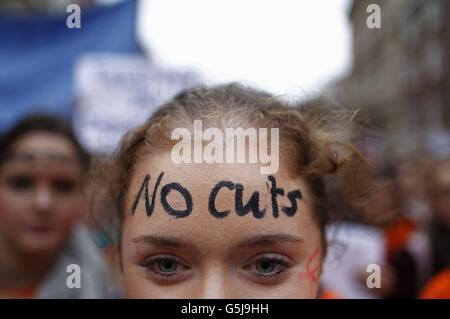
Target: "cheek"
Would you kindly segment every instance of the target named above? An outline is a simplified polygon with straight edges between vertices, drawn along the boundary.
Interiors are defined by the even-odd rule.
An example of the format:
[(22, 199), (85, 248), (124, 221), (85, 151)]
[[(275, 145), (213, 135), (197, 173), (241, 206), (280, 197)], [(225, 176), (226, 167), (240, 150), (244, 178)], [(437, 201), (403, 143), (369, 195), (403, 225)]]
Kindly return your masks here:
[(127, 269), (127, 265), (124, 265), (125, 267), (123, 274), (123, 280), (124, 298), (155, 298), (154, 294), (158, 292), (157, 289), (149, 289), (149, 285), (151, 287), (144, 278), (137, 276), (137, 274), (133, 274), (130, 269)]
[(25, 201), (19, 201), (10, 196), (4, 192), (0, 190), (0, 225), (8, 226), (8, 228), (12, 227), (20, 222), (23, 211), (26, 211), (25, 205)]
[(321, 251), (320, 247), (316, 247), (309, 255), (305, 263), (303, 268), (297, 275), (297, 279), (299, 280), (300, 284), (311, 297), (308, 298), (314, 298), (316, 297), (319, 285), (321, 272), (322, 268), (322, 260)]
[(124, 297), (128, 299), (183, 299), (190, 298), (189, 293), (193, 291), (181, 285), (177, 285), (168, 287), (164, 287), (153, 285), (145, 279), (137, 276), (136, 277), (124, 278)]
[(54, 215), (57, 216), (57, 222), (62, 228), (66, 229), (72, 226), (75, 222), (79, 220), (80, 217), (83, 212), (84, 204), (84, 200), (83, 196), (77, 194), (77, 195), (72, 196), (68, 199), (64, 200), (60, 200), (59, 204), (57, 206), (57, 210)]
[(123, 267), (122, 271), (123, 291), (125, 299), (126, 298), (153, 299), (158, 298), (171, 298), (171, 296), (179, 290), (179, 285), (170, 286), (170, 291), (168, 296), (165, 292), (164, 287), (158, 286), (154, 284), (146, 278), (144, 271), (130, 262), (129, 260), (125, 260), (122, 265)]

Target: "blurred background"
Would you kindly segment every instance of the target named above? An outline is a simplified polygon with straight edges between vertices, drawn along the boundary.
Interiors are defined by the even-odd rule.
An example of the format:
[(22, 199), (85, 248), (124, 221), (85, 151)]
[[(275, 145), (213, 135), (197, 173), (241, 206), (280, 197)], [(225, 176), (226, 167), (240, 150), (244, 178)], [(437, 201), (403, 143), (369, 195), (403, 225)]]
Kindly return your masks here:
[[(318, 100), (361, 111), (367, 120), (357, 144), (373, 164), (376, 180), (385, 195), (378, 201), (381, 208), (395, 212), (396, 220), (384, 228), (374, 228), (353, 223), (329, 227), (330, 250), (323, 277), (322, 298), (389, 298), (450, 297), (450, 167), (450, 3), (445, 0), (282, 0), (248, 1), (165, 0), (0, 0), (0, 134), (5, 134), (21, 119), (36, 112), (53, 114), (71, 123), (80, 142), (94, 156), (103, 156), (112, 152), (125, 131), (139, 124), (161, 104), (185, 88), (202, 83), (210, 84), (237, 81), (263, 89), (287, 99), (304, 102)], [(383, 265), (382, 289), (367, 289), (365, 282), (366, 266), (373, 263)], [(116, 263), (113, 244), (88, 220), (97, 242), (111, 265)], [(381, 9), (381, 28), (368, 28), (368, 4), (378, 4)], [(69, 4), (78, 4), (81, 9), (81, 28), (68, 28), (67, 21), (74, 12), (67, 10)], [(114, 283), (109, 288), (110, 296), (121, 295)]]

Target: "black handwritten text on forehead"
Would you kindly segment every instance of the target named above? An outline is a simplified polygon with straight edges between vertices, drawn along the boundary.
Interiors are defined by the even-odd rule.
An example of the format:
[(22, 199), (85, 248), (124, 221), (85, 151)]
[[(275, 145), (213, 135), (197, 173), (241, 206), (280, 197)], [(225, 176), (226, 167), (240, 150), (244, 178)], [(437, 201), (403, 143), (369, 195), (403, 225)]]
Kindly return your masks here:
[[(208, 210), (211, 215), (216, 218), (225, 218), (232, 212), (229, 208), (219, 212), (216, 206), (216, 198), (220, 192), (230, 191), (234, 193), (234, 212), (239, 216), (244, 216), (250, 213), (257, 219), (263, 218), (266, 214), (268, 207), (260, 208), (260, 192), (256, 191), (253, 192), (247, 202), (244, 201), (245, 188), (244, 185), (230, 181), (223, 180), (216, 183), (209, 193), (208, 206)], [(160, 192), (160, 202), (166, 213), (176, 218), (183, 218), (187, 217), (193, 212), (194, 200), (189, 190), (179, 183), (171, 182), (162, 186)], [(297, 189), (287, 192), (282, 188), (277, 187), (276, 178), (269, 175), (268, 180), (271, 186), (267, 183), (271, 198), (272, 216), (275, 218), (279, 217), (280, 211), (278, 201), (278, 196), (286, 196), (290, 202), (290, 206), (284, 206), (280, 209), (286, 216), (291, 217), (297, 213), (298, 208), (297, 201), (303, 199), (301, 191)], [(150, 175), (145, 176), (132, 204), (131, 211), (132, 215), (134, 214), (142, 197), (144, 198), (146, 215), (150, 217), (154, 211), (157, 194), (165, 172), (161, 172), (157, 178), (150, 199), (149, 190), (149, 183), (151, 179)], [(168, 201), (168, 195), (172, 192), (176, 192), (180, 194), (185, 204), (185, 209), (174, 209)]]

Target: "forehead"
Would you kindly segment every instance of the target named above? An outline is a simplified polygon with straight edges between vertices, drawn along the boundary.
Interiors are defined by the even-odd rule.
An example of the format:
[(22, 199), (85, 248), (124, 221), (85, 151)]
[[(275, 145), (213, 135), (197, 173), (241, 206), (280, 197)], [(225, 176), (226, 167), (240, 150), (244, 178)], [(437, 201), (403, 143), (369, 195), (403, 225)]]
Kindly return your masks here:
[(71, 155), (75, 155), (75, 150), (73, 145), (64, 137), (59, 135), (53, 134), (46, 132), (37, 131), (25, 135), (17, 140), (13, 145), (11, 151), (12, 153), (29, 152), (41, 152), (46, 151), (60, 154)]
[[(44, 132), (33, 132), (22, 137), (13, 144), (5, 162), (3, 163), (2, 168), (7, 171), (16, 170), (31, 170), (37, 174), (41, 168), (47, 170), (47, 173), (56, 173), (62, 170), (69, 171), (80, 171), (79, 163), (74, 146), (64, 137)], [(53, 167), (49, 172), (48, 168), (49, 166)]]
[[(299, 236), (306, 240), (318, 240), (318, 227), (313, 216), (310, 194), (302, 178), (291, 179), (281, 168), (278, 173), (273, 175), (275, 179), (277, 188), (282, 188), (286, 194), (293, 190), (300, 190), (302, 194), (302, 199), (297, 201), (298, 207), (296, 214), (290, 217), (281, 211), (282, 207), (292, 205), (286, 196), (278, 196), (277, 201), (279, 208), (279, 217), (273, 217), (272, 196), (270, 191), (271, 183), (267, 176), (260, 173), (259, 165), (249, 164), (176, 164), (172, 162), (169, 153), (161, 153), (146, 157), (138, 162), (135, 168), (125, 202), (124, 240), (129, 240), (133, 237), (151, 234), (164, 234), (178, 237), (187, 241), (194, 241), (199, 245), (220, 247), (237, 242), (243, 238), (256, 235), (278, 233), (282, 232), (294, 236)], [(235, 192), (226, 188), (220, 190), (215, 200), (215, 205), (218, 211), (230, 210), (229, 214), (223, 218), (216, 218), (209, 212), (209, 205), (211, 192), (215, 185), (221, 181), (243, 184), (243, 204), (246, 204), (254, 192), (259, 192), (259, 206), (260, 210), (266, 209), (263, 218), (255, 218), (251, 212), (243, 216), (238, 216), (235, 212)], [(192, 213), (188, 216), (183, 218), (174, 218), (165, 211), (161, 203), (161, 188), (168, 183), (178, 183), (188, 190), (192, 197), (193, 207)], [(164, 171), (158, 190), (155, 194), (155, 206), (150, 216), (146, 214), (145, 201), (142, 194), (133, 215), (131, 208), (146, 175), (151, 175), (148, 187), (149, 197), (151, 201), (157, 178)], [(174, 208), (182, 210), (186, 209), (186, 202), (180, 194), (175, 191), (167, 196), (167, 200)]]

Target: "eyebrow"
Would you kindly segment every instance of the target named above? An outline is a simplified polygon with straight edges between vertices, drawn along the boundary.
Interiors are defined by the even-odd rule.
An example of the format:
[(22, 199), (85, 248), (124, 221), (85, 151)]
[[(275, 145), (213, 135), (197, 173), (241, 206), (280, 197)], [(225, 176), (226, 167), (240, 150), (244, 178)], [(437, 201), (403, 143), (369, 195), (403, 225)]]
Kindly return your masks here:
[(237, 246), (241, 247), (248, 246), (262, 246), (281, 243), (285, 242), (298, 243), (303, 243), (305, 242), (303, 238), (287, 234), (269, 234), (267, 235), (259, 235), (248, 238), (240, 242)]
[[(255, 247), (260, 246), (271, 245), (285, 242), (298, 243), (303, 243), (305, 242), (303, 238), (287, 234), (270, 234), (266, 235), (258, 235), (251, 237), (245, 239), (241, 241), (236, 245), (234, 247), (238, 248), (247, 247)], [(132, 239), (131, 242), (138, 244), (152, 244), (156, 245), (176, 248), (191, 247), (197, 250), (197, 248), (186, 242), (177, 238), (168, 236), (148, 235), (142, 235)]]
[(172, 247), (179, 248), (187, 246), (191, 246), (189, 244), (185, 242), (174, 237), (166, 236), (147, 235), (143, 235), (135, 238), (131, 240), (133, 243), (141, 244), (139, 243), (152, 244), (163, 246), (168, 246)]
[(15, 153), (8, 154), (2, 158), (8, 162), (13, 162), (15, 161), (28, 163), (32, 162), (36, 162), (40, 160), (48, 160), (65, 164), (71, 164), (69, 165), (75, 164), (79, 161), (74, 156), (56, 152), (39, 152), (41, 153), (33, 152), (21, 152)]

